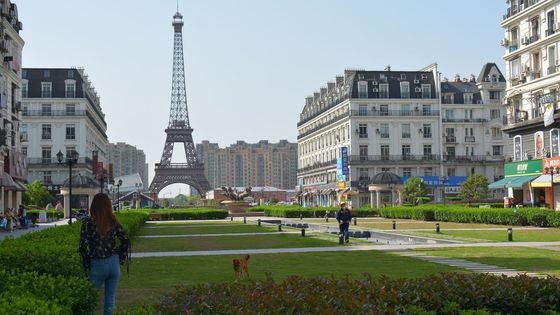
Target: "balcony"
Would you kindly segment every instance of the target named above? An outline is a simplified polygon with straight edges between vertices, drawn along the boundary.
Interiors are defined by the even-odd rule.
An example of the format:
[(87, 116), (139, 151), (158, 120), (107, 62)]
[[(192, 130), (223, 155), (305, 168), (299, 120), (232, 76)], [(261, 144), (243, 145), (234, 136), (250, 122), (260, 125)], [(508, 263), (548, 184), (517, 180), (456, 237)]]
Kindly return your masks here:
[(335, 159), (332, 160), (327, 162), (322, 162), (324, 163), (317, 162), (312, 165), (301, 168), (297, 170), (297, 173), (300, 173), (308, 171), (313, 170), (319, 169), (327, 167), (336, 167), (337, 160)]
[(408, 163), (418, 161), (432, 162), (436, 162), (441, 160), (439, 155), (430, 154), (428, 155), (351, 155), (349, 158), (349, 162), (359, 164), (369, 162), (378, 162), (382, 161), (389, 162), (403, 162), (403, 161)]
[(336, 116), (329, 120), (325, 122), (320, 124), (313, 128), (307, 130), (298, 135), (297, 138), (298, 140), (310, 134), (319, 130), (344, 118), (348, 117), (348, 112)]
[(361, 138), (368, 138), (368, 133), (358, 133), (360, 139)]
[(475, 141), (475, 137), (473, 136), (465, 136), (465, 142), (470, 143), (474, 143)]
[(479, 123), (488, 122), (488, 119), (482, 118), (444, 118), (443, 117), (442, 122), (447, 123)]
[(506, 14), (503, 15), (503, 20), (505, 20), (536, 4), (542, 0), (528, 0), (523, 4), (519, 5), (512, 5), (507, 9)]
[(446, 136), (445, 139), (445, 143), (457, 143), (456, 137), (454, 136)]
[(366, 116), (373, 117), (418, 117), (435, 116), (439, 116), (440, 112), (439, 110), (427, 110), (425, 111), (421, 109), (416, 109), (412, 110), (371, 110), (367, 111), (361, 110), (350, 110), (350, 117), (362, 117)]
[[(50, 158), (27, 158), (27, 162), (30, 168), (31, 167), (37, 167), (46, 166), (59, 165), (64, 166), (64, 164), (60, 164), (57, 159), (58, 158), (52, 157)], [(81, 164), (88, 166), (87, 167), (91, 169), (92, 163), (92, 159), (88, 157), (80, 157), (77, 162), (79, 168), (80, 163)]]
[(27, 111), (22, 111), (22, 115), (24, 116), (33, 117), (38, 116), (42, 117), (59, 116), (86, 116), (86, 111), (84, 110), (77, 110), (73, 111), (59, 110), (44, 111), (40, 110), (25, 110)]
[(553, 74), (557, 72), (557, 67), (555, 66), (551, 66), (547, 68), (547, 74), (549, 75)]
[(491, 162), (502, 162), (506, 159), (502, 156), (498, 156), (472, 155), (444, 155), (443, 160), (444, 162), (457, 163), (470, 163)]

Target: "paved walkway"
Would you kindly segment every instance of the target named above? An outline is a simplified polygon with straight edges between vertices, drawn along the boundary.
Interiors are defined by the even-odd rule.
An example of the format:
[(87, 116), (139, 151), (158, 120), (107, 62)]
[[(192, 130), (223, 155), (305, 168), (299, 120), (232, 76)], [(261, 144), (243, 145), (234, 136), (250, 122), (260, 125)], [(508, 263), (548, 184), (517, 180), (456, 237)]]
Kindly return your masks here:
[(12, 232), (0, 232), (0, 240), (10, 237), (16, 238), (20, 236), (25, 234), (34, 232), (62, 225), (67, 225), (68, 223), (68, 219), (63, 219), (61, 220), (52, 222), (44, 223), (39, 223), (37, 227), (35, 227), (24, 229), (17, 229)]
[[(234, 233), (212, 234), (192, 234), (170, 235), (152, 235), (136, 236), (142, 238), (171, 238), (194, 237), (205, 237), (228, 236), (241, 236), (264, 235), (287, 234), (299, 234), (302, 232), (257, 232), (253, 233)], [(308, 234), (312, 232), (307, 232)]]

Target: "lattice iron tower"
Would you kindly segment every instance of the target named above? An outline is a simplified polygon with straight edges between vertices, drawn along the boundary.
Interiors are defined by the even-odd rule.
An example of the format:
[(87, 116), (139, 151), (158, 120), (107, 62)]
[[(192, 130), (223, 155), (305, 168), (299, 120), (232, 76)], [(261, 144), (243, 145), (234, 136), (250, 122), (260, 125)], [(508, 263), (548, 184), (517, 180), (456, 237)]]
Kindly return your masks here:
[[(178, 183), (183, 183), (195, 188), (203, 197), (206, 191), (210, 190), (210, 186), (204, 174), (204, 165), (198, 161), (196, 150), (193, 140), (192, 135), (193, 130), (190, 125), (187, 103), (182, 35), (183, 19), (182, 15), (177, 11), (173, 17), (174, 39), (171, 104), (168, 128), (164, 129), (167, 136), (162, 156), (160, 162), (155, 164), (155, 175), (149, 188), (150, 192), (158, 194), (165, 187), (171, 184)], [(186, 156), (186, 163), (171, 163), (171, 159), (173, 154), (173, 148), (175, 143), (183, 143)]]

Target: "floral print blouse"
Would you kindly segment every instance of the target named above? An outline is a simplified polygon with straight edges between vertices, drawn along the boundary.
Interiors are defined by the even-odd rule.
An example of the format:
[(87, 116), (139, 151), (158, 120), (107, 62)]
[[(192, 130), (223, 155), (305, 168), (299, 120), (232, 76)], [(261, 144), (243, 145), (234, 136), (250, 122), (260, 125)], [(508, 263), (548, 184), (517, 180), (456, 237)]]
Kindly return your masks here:
[[(130, 243), (128, 236), (120, 224), (113, 222), (107, 233), (104, 237), (99, 234), (96, 222), (91, 218), (87, 218), (82, 224), (80, 236), (79, 250), (85, 270), (89, 270), (91, 265), (91, 259), (100, 259), (109, 257), (113, 255), (119, 255), (119, 261), (121, 265), (126, 261)], [(120, 240), (118, 246), (116, 240)]]

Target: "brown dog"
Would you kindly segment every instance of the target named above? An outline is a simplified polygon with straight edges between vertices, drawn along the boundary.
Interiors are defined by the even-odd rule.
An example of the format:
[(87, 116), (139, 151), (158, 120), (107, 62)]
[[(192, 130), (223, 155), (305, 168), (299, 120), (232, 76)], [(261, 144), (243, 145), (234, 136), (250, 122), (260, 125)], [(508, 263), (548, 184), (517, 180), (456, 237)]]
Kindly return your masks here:
[(233, 259), (233, 267), (235, 274), (236, 281), (237, 280), (239, 280), (241, 276), (245, 275), (247, 277), (249, 276), (248, 269), (248, 261), (251, 255), (247, 254), (241, 259)]

